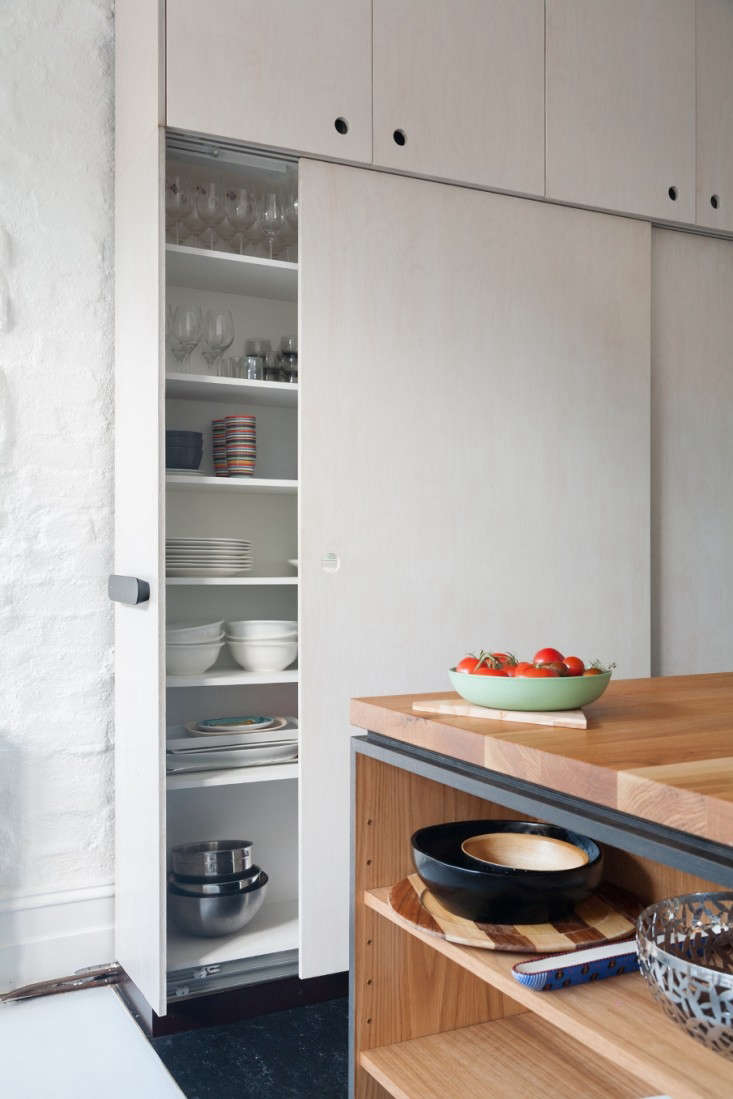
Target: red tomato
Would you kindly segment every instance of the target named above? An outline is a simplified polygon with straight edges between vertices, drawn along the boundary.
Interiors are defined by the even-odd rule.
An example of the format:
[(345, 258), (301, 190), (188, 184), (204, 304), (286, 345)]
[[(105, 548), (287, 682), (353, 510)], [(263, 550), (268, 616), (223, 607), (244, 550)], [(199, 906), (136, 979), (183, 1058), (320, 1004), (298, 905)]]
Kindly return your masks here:
[(507, 677), (515, 677), (516, 671), (516, 665), (507, 664), (503, 669)]
[(553, 648), (545, 648), (538, 651), (533, 658), (534, 665), (542, 665), (551, 664), (557, 662), (562, 662), (564, 658), (562, 653), (558, 650)]
[(498, 662), (499, 666), (504, 668), (513, 667), (517, 664), (516, 658), (511, 653), (497, 652), (492, 652), (490, 655), (494, 660)]
[(485, 676), (493, 676), (506, 677), (507, 673), (505, 670), (491, 667), (487, 664), (483, 664), (475, 670), (474, 674)]
[(534, 666), (527, 669), (523, 674), (529, 678), (538, 678), (557, 677), (557, 672), (549, 667), (547, 666)]
[(529, 662), (525, 661), (521, 661), (514, 667), (514, 677), (521, 677), (525, 675), (528, 669), (532, 669), (534, 666)]
[(592, 676), (604, 674), (602, 669), (594, 666), (586, 669), (583, 673), (584, 676)]
[(564, 661), (553, 661), (539, 666), (550, 670), (560, 677), (568, 676), (568, 671)]
[(585, 671), (585, 666), (583, 661), (579, 658), (575, 656), (569, 656), (564, 659), (564, 664), (567, 670), (567, 675), (572, 676), (582, 676)]
[(456, 667), (456, 671), (469, 674), (474, 672), (479, 659), (472, 655), (468, 655), (459, 662)]

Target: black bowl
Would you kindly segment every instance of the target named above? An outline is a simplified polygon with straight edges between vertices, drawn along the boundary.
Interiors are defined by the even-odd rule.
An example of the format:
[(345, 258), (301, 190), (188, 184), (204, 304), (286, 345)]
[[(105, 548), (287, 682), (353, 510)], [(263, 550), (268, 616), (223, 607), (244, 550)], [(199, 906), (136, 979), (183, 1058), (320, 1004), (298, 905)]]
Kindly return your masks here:
[[(434, 825), (418, 830), (411, 838), (413, 860), (418, 874), (425, 885), (451, 913), (478, 922), (512, 924), (553, 922), (569, 915), (574, 906), (589, 896), (601, 882), (604, 856), (597, 844), (591, 839), (555, 826), (541, 823), (509, 820), (470, 820)], [(496, 831), (541, 835), (565, 841), (578, 847), (588, 855), (588, 863), (569, 869), (543, 871), (522, 869), (482, 862), (462, 852), (461, 845), (468, 838)]]
[(166, 430), (166, 467), (176, 469), (198, 469), (201, 462), (203, 450), (203, 435), (199, 432), (180, 431)]

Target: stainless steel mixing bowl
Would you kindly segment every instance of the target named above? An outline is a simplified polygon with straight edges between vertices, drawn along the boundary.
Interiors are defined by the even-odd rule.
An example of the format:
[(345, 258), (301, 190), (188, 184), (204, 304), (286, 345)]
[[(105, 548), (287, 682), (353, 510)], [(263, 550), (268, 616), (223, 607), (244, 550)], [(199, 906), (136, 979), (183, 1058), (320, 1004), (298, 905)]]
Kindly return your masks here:
[(253, 866), (241, 876), (221, 881), (203, 880), (195, 882), (180, 878), (177, 874), (169, 874), (168, 883), (182, 893), (194, 896), (207, 896), (230, 895), (245, 891), (257, 883), (258, 879), (262, 872), (260, 866)]
[(213, 880), (230, 878), (247, 870), (252, 866), (253, 854), (253, 845), (250, 841), (240, 840), (210, 840), (177, 845), (171, 848), (170, 856), (171, 868), (176, 875), (186, 880), (194, 880), (209, 879)]
[(240, 930), (249, 923), (260, 909), (265, 899), (268, 877), (263, 871), (254, 884), (247, 889), (234, 894), (211, 896), (195, 896), (182, 892), (175, 886), (169, 884), (168, 895), (169, 914), (180, 929), (190, 934), (201, 937), (215, 937), (228, 935)]

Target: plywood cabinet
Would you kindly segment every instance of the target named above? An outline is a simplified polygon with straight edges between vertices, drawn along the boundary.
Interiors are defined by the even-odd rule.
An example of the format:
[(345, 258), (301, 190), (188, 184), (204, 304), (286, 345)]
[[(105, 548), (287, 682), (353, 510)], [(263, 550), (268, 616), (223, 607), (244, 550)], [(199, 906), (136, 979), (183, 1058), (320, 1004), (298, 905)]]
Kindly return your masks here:
[(542, 0), (435, 0), (426, 6), (422, 0), (374, 0), (374, 164), (408, 172), (536, 195), (544, 194), (544, 6)]
[(266, 0), (210, 0), (205, 5), (195, 0), (168, 0), (166, 8), (167, 126), (243, 142), (362, 162), (371, 160), (371, 0)]
[(547, 195), (552, 199), (655, 218), (692, 223), (694, 215), (694, 0), (547, 0)]
[(733, 497), (730, 474), (733, 452), (730, 418), (733, 396), (731, 291), (733, 287), (733, 242), (678, 232), (656, 229), (653, 234), (652, 483), (653, 549), (654, 673), (665, 675), (729, 670), (733, 591), (728, 581), (733, 550)]
[(729, 0), (696, 0), (696, 64), (697, 206), (696, 221), (699, 226), (733, 232), (733, 3)]

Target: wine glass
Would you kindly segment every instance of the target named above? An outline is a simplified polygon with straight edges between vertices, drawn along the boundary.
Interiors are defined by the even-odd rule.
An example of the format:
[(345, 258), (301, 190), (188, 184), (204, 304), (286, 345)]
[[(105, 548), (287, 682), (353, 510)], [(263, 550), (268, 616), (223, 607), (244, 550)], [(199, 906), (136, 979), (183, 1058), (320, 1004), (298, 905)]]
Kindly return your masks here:
[(245, 233), (253, 224), (255, 220), (255, 209), (252, 197), (247, 188), (231, 188), (226, 192), (225, 204), (227, 219), (235, 231), (234, 241), (238, 241), (239, 254), (244, 254)]
[(200, 341), (202, 333), (202, 314), (200, 306), (179, 306), (174, 309), (172, 320), (170, 345), (172, 354), (181, 364), (182, 372), (190, 372), (190, 358), (191, 354)]
[(213, 251), (216, 240), (216, 228), (224, 219), (226, 212), (224, 204), (224, 198), (221, 185), (214, 181), (204, 183), (197, 189), (196, 198), (196, 209), (199, 217), (206, 227), (203, 237), (206, 246)]
[(260, 217), (260, 228), (266, 239), (268, 247), (269, 258), (273, 260), (273, 251), (276, 238), (281, 234), (285, 226), (285, 218), (283, 200), (277, 192), (268, 192), (265, 197)]
[(215, 366), (217, 359), (232, 345), (234, 338), (234, 328), (232, 315), (230, 309), (222, 310), (208, 309), (204, 319), (202, 355), (209, 365), (211, 373), (217, 373)]
[(190, 210), (190, 194), (189, 187), (180, 175), (173, 175), (166, 178), (165, 203), (166, 226), (169, 232), (169, 239), (171, 243), (180, 244), (185, 233), (185, 222)]

